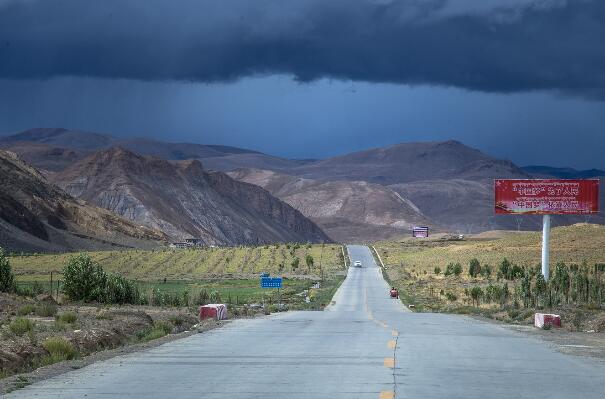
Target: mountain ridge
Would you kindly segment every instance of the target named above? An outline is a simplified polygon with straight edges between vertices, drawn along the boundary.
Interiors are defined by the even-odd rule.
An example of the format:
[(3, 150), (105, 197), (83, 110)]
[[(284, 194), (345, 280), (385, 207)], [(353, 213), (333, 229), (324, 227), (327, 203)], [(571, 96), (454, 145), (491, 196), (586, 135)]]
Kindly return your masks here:
[(295, 209), (273, 197), (265, 190), (257, 186), (237, 182), (221, 172), (207, 171), (199, 160), (172, 161), (141, 155), (120, 147), (114, 147), (93, 153), (64, 170), (53, 175), (51, 179), (73, 196), (84, 199), (145, 225), (160, 229), (177, 241), (186, 237), (202, 238), (206, 244), (247, 244), (292, 241), (306, 242), (332, 241), (319, 228)]

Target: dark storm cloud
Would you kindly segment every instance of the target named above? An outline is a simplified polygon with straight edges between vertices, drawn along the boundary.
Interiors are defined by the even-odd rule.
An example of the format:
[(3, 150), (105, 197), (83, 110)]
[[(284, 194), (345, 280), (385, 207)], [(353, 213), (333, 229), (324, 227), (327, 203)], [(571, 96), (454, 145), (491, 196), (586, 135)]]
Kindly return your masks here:
[(0, 0), (0, 77), (12, 79), (46, 78), (67, 75), (146, 80), (189, 80), (201, 82), (229, 81), (246, 76), (272, 74), (290, 74), (303, 82), (324, 77), (358, 81), (443, 85), (492, 92), (508, 92), (550, 89), (605, 99), (605, 0), (410, 0), (406, 1), (296, 0), (106, 0), (100, 1), (64, 0)]

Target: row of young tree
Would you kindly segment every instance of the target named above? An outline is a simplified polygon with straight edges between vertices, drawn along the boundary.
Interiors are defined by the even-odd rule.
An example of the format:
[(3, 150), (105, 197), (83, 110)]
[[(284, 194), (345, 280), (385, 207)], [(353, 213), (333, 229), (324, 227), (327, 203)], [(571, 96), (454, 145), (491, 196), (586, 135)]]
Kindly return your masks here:
[(465, 289), (465, 294), (473, 304), (479, 306), (481, 302), (486, 303), (499, 303), (502, 307), (512, 300), (515, 307), (536, 308), (549, 308), (566, 304), (573, 304), (577, 306), (591, 305), (600, 306), (605, 305), (605, 264), (596, 264), (592, 267), (586, 264), (580, 265), (574, 264), (568, 265), (560, 261), (555, 267), (548, 282), (543, 277), (540, 265), (533, 268), (509, 268), (514, 271), (507, 275), (513, 280), (518, 279), (511, 293), (507, 282), (501, 286), (490, 284), (486, 287), (475, 286), (470, 289)]
[[(498, 267), (496, 271), (497, 280), (505, 279), (506, 280), (515, 280), (524, 276), (524, 268), (518, 265), (512, 263), (505, 258)], [(478, 259), (474, 258), (469, 261), (468, 272), (469, 275), (474, 278), (481, 277), (489, 278), (492, 276), (493, 270), (491, 266), (487, 264), (481, 265)], [(444, 274), (446, 276), (460, 276), (464, 271), (463, 266), (459, 263), (450, 262), (446, 267)], [(441, 268), (438, 266), (434, 268), (434, 272), (437, 276), (442, 272)]]

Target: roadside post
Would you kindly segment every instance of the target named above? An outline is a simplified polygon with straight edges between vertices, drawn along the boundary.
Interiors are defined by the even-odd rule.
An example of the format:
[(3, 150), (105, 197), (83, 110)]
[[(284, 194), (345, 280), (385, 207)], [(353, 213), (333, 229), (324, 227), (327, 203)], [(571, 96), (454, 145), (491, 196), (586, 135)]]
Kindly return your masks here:
[(564, 215), (587, 215), (599, 213), (599, 179), (494, 179), (495, 214), (526, 215), (530, 214), (543, 215), (541, 269), (546, 282), (549, 278), (549, 263), (550, 241), (551, 215), (559, 214)]

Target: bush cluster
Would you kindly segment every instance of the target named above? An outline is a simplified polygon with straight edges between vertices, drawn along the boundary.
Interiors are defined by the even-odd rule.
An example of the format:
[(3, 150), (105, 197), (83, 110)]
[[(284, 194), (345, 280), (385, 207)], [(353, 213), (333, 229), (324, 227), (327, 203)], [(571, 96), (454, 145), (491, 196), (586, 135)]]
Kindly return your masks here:
[(56, 316), (56, 320), (63, 323), (72, 324), (76, 322), (77, 320), (77, 315), (73, 312), (66, 312)]
[(41, 303), (35, 307), (34, 313), (38, 316), (43, 317), (51, 317), (56, 315), (58, 307), (55, 304), (51, 303)]
[(16, 335), (21, 336), (28, 332), (33, 331), (34, 324), (31, 320), (22, 317), (18, 317), (9, 324), (10, 331)]
[(51, 364), (66, 360), (71, 360), (76, 358), (79, 354), (78, 352), (69, 341), (61, 337), (49, 337), (44, 341), (42, 345), (45, 350), (49, 353), (48, 357), (43, 359), (43, 364)]
[(499, 266), (497, 275), (498, 279), (517, 280), (515, 279), (523, 278), (525, 274), (524, 268), (520, 266), (515, 264), (511, 264), (505, 257)]
[(138, 341), (145, 342), (160, 338), (168, 334), (172, 331), (172, 327), (169, 322), (161, 321), (156, 321), (154, 325), (137, 333), (136, 337)]
[(116, 274), (108, 274), (86, 254), (79, 254), (70, 258), (63, 270), (64, 281), (62, 289), (65, 294), (72, 300), (79, 300), (87, 302), (96, 301), (104, 303), (133, 304), (137, 304), (141, 302), (141, 296), (139, 290), (134, 282)]
[(445, 272), (445, 276), (453, 275), (458, 276), (462, 273), (463, 269), (460, 263), (449, 263), (446, 268)]

